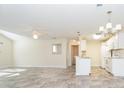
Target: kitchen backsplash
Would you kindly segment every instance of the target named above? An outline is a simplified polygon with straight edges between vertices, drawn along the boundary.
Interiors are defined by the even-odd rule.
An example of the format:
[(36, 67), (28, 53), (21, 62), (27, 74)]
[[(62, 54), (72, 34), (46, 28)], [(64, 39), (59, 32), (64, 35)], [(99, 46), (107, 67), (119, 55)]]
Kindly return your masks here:
[(112, 53), (112, 57), (124, 57), (124, 50), (113, 50)]

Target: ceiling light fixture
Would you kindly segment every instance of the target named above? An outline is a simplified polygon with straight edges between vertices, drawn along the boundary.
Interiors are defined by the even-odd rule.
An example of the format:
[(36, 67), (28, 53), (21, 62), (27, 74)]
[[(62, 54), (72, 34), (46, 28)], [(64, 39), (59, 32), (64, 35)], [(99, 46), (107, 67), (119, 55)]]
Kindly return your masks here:
[[(107, 36), (108, 35), (109, 36), (114, 34), (117, 33), (117, 32), (122, 30), (122, 25), (120, 24), (118, 24), (114, 27), (116, 28), (113, 28), (111, 20), (111, 17), (112, 11), (107, 11), (108, 19), (108, 21), (105, 27), (103, 26), (99, 26), (99, 34), (97, 33), (93, 35), (93, 38), (96, 39)], [(101, 37), (100, 35), (101, 33)]]
[(33, 37), (34, 39), (38, 39), (39, 38), (37, 34), (34, 34)]
[(95, 33), (97, 34), (93, 34), (93, 38), (96, 40), (100, 39), (101, 38), (101, 34), (99, 33)]
[(107, 11), (108, 16), (109, 18), (108, 19), (108, 23), (106, 24), (106, 28), (107, 30), (111, 30), (112, 28), (111, 17), (112, 11)]
[[(121, 24), (117, 24), (115, 28), (115, 29), (112, 27), (111, 17), (112, 11), (107, 11), (108, 17), (108, 24), (107, 22), (106, 27), (102, 26), (99, 27), (99, 32), (106, 34), (108, 33), (112, 33), (122, 30), (122, 25)], [(116, 31), (112, 31), (114, 30), (118, 30)]]
[(121, 24), (117, 24), (115, 28), (118, 32), (119, 31), (122, 29), (122, 25)]
[(37, 31), (33, 31), (32, 36), (33, 34), (33, 39), (39, 39), (40, 33)]
[(100, 26), (99, 29), (100, 32), (104, 32), (104, 26)]
[(109, 21), (106, 25), (106, 29), (110, 30), (111, 28), (112, 30), (112, 23), (110, 22)]

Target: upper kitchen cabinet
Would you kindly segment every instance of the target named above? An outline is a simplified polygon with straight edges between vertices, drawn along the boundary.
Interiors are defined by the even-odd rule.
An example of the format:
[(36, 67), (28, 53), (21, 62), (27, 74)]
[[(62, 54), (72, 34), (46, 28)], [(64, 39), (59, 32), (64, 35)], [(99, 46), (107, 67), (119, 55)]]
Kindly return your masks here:
[(113, 49), (119, 49), (124, 48), (124, 32), (120, 32), (116, 34), (113, 38), (114, 38), (113, 41), (113, 45), (114, 45)]
[(124, 49), (124, 32), (120, 32), (110, 38), (106, 43), (106, 44), (108, 48), (108, 50), (117, 49)]
[(114, 37), (113, 35), (113, 49), (118, 49), (119, 48), (118, 39), (118, 35), (117, 33)]
[(118, 48), (124, 48), (124, 32), (119, 32), (118, 35)]
[(114, 43), (113, 40), (114, 42), (114, 37), (111, 37), (106, 43), (108, 50), (114, 49)]
[(81, 40), (80, 43), (80, 50), (82, 51), (86, 51), (86, 40)]

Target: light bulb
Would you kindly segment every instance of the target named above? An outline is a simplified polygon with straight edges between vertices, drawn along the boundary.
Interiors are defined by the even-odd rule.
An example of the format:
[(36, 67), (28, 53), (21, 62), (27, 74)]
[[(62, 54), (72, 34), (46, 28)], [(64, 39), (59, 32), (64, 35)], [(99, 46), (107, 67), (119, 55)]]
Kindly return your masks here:
[(104, 32), (104, 26), (100, 26), (99, 29), (100, 32)]
[(33, 37), (34, 39), (38, 39), (39, 38), (37, 34), (34, 34)]
[(122, 25), (121, 24), (117, 24), (115, 28), (117, 30), (121, 30), (122, 29)]
[(106, 24), (106, 29), (112, 29), (112, 22), (111, 24), (110, 22)]
[(112, 33), (116, 33), (117, 32), (116, 28), (113, 28), (112, 31)]

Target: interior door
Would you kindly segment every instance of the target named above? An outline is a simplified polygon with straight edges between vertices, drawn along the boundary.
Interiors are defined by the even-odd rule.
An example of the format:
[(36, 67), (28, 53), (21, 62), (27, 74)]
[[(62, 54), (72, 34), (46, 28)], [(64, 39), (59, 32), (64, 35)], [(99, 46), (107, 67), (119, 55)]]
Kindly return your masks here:
[(72, 45), (71, 49), (71, 53), (72, 65), (75, 65), (76, 61), (75, 55), (76, 56), (78, 56), (78, 51), (79, 53), (78, 47), (79, 49), (78, 45)]

